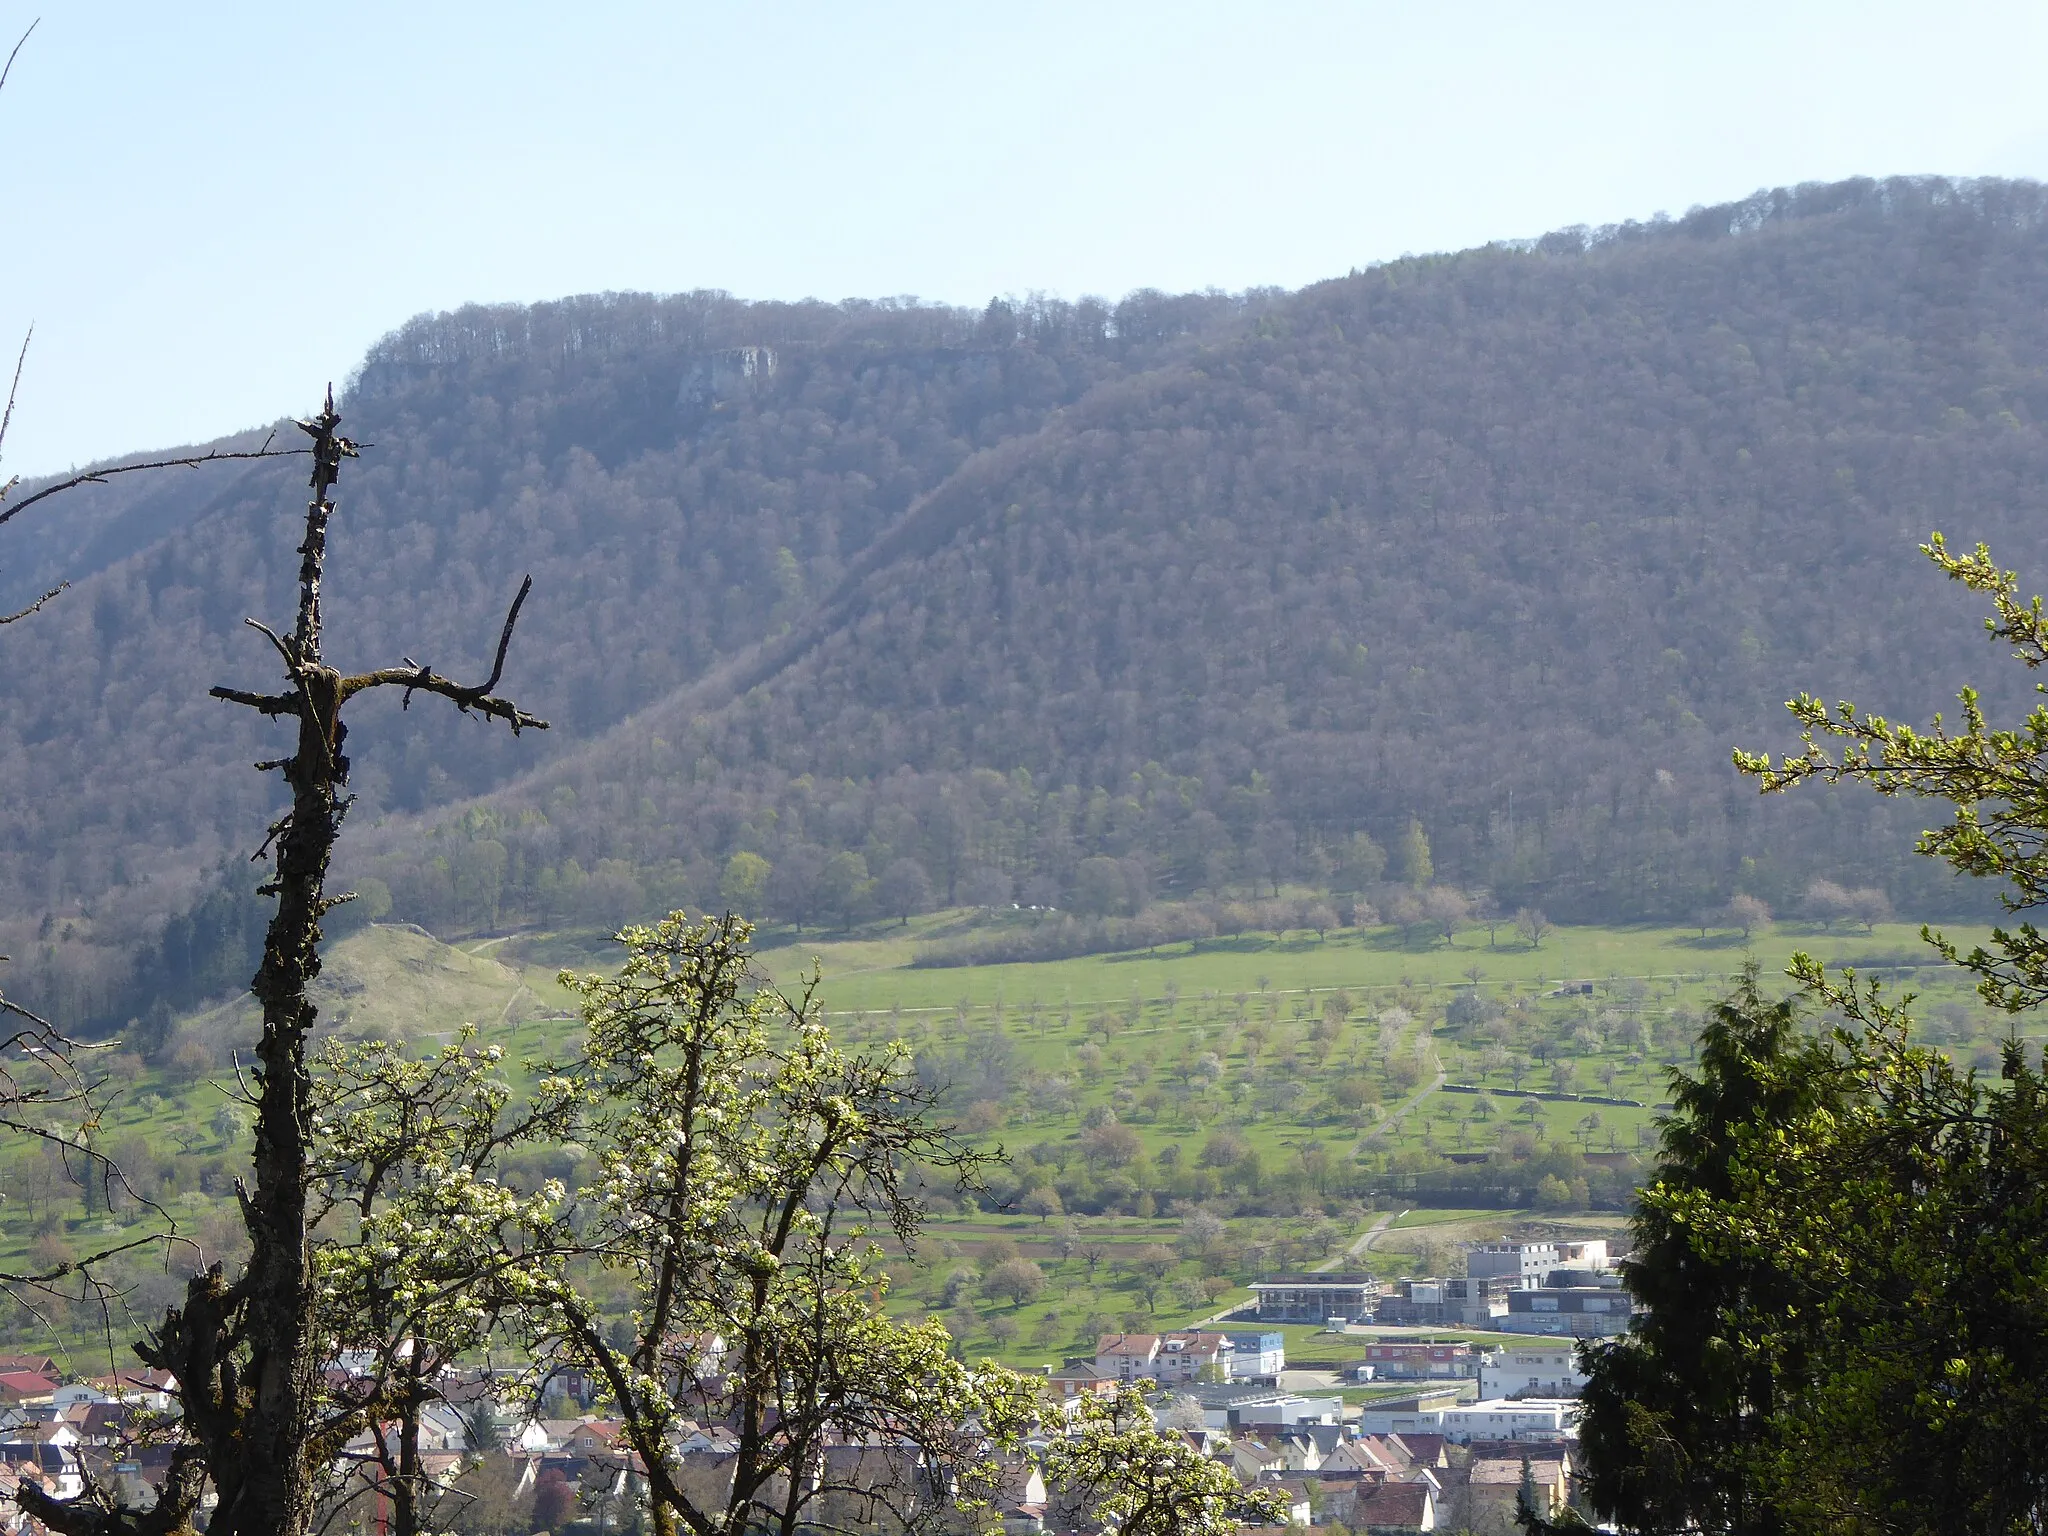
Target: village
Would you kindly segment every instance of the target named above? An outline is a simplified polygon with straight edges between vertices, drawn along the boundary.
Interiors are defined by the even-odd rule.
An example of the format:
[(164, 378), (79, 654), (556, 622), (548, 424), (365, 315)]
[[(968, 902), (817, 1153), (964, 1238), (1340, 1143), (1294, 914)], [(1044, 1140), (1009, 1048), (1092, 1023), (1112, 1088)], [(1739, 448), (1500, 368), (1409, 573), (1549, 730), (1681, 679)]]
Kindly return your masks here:
[[(1027, 1536), (1103, 1529), (1050, 1500), (1034, 1452), (1081, 1418), (1087, 1401), (1142, 1386), (1158, 1428), (1252, 1487), (1274, 1492), (1290, 1526), (1334, 1532), (1513, 1531), (1521, 1502), (1549, 1518), (1572, 1501), (1580, 1374), (1574, 1344), (1625, 1328), (1630, 1308), (1607, 1243), (1597, 1240), (1470, 1244), (1462, 1276), (1381, 1283), (1365, 1273), (1330, 1271), (1271, 1275), (1253, 1284), (1254, 1302), (1212, 1325), (1158, 1333), (1104, 1333), (1093, 1353), (1044, 1370), (1040, 1438), (992, 1457), (999, 1484), (973, 1528)], [(578, 1372), (446, 1370), (417, 1423), (418, 1464), (439, 1496), (436, 1526), (454, 1531), (526, 1531), (585, 1536), (642, 1529), (643, 1464), (604, 1410), (597, 1384)], [(148, 1504), (176, 1442), (174, 1382), (148, 1369), (72, 1378), (52, 1356), (0, 1355), (0, 1534), (42, 1536), (17, 1499), (24, 1483), (70, 1499), (94, 1484), (131, 1508)], [(909, 1449), (873, 1441), (827, 1446), (813, 1476), (870, 1492), (868, 1507), (838, 1510), (853, 1527), (882, 1531), (943, 1510), (961, 1491)], [(737, 1449), (738, 1426), (719, 1411), (718, 1374), (727, 1344), (716, 1336), (692, 1341), (705, 1366), (699, 1417), (675, 1424), (666, 1449), (685, 1480), (711, 1490)], [(383, 1530), (377, 1479), (395, 1434), (378, 1426), (345, 1446), (330, 1469), (337, 1530)], [(1281, 1324), (1318, 1323), (1340, 1349), (1356, 1353), (1337, 1373), (1289, 1369)], [(344, 1399), (365, 1363), (341, 1354), (328, 1367), (328, 1389)], [(1529, 1333), (1528, 1343), (1483, 1345), (1445, 1333)], [(1345, 1389), (1371, 1384), (1398, 1389), (1367, 1402), (1347, 1401)]]

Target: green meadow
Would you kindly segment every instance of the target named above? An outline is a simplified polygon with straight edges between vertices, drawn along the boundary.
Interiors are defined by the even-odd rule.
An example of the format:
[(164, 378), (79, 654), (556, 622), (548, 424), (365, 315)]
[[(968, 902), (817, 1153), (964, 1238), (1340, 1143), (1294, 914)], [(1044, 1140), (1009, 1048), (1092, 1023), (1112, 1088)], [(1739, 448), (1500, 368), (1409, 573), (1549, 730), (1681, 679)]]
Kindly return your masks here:
[[(817, 977), (818, 998), (849, 1045), (902, 1039), (966, 1137), (1007, 1157), (979, 1201), (939, 1189), (924, 1243), (889, 1260), (896, 1306), (945, 1316), (966, 1348), (1033, 1365), (1087, 1348), (1101, 1327), (1174, 1326), (1217, 1315), (1247, 1298), (1244, 1283), (1273, 1268), (1358, 1264), (1390, 1277), (1445, 1268), (1461, 1243), (1536, 1221), (1610, 1231), (1618, 1222), (1673, 1068), (1688, 1059), (1702, 1014), (1752, 962), (1772, 988), (1795, 949), (1886, 973), (1919, 992), (1928, 1035), (1965, 1060), (1986, 1064), (2004, 1027), (1903, 923), (1845, 933), (1786, 923), (1750, 935), (1654, 927), (1557, 929), (1533, 946), (1502, 924), (1422, 945), (1395, 928), (1259, 934), (1042, 963), (943, 968), (916, 966), (920, 941), (974, 919), (957, 914), (843, 935), (764, 933), (761, 968), (786, 993)], [(401, 1039), (427, 1051), (468, 1025), (521, 1061), (573, 1050), (581, 1028), (556, 970), (606, 965), (611, 947), (597, 934), (523, 935), (450, 947), (407, 925), (373, 926), (334, 945), (319, 990), (325, 1025), (344, 1034)], [(207, 1252), (234, 1247), (233, 1182), (247, 1160), (233, 1064), (256, 1033), (245, 999), (184, 1018), (167, 1062), (148, 1065), (112, 1043), (96, 1061), (118, 1090), (98, 1132), (135, 1184)], [(40, 1151), (15, 1152), (0, 1205), (0, 1263), (72, 1258), (141, 1232), (148, 1213), (131, 1201), (85, 1195)], [(1419, 1204), (1404, 1192), (1495, 1158), (1557, 1169), (1546, 1198), (1410, 1210), (1360, 1248), (1375, 1218)], [(1037, 1265), (1043, 1288), (1031, 1297), (989, 1295), (979, 1276), (1008, 1256)], [(174, 1284), (161, 1270), (136, 1274), (134, 1304), (145, 1314)], [(68, 1325), (16, 1312), (8, 1336), (56, 1338)]]

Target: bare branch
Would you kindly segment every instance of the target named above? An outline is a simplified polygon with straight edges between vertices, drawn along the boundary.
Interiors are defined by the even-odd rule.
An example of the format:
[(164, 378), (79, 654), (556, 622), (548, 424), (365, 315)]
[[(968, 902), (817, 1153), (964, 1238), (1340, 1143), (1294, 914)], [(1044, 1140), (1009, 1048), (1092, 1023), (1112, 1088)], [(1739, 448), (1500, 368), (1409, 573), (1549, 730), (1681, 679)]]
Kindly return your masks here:
[[(47, 602), (68, 589), (70, 582), (61, 582), (58, 586), (46, 592), (33, 603), (24, 609), (10, 615), (0, 616), (0, 625), (10, 624), (26, 618), (39, 611)], [(0, 431), (4, 431), (4, 427), (0, 427)]]
[(448, 698), (466, 713), (473, 710), (483, 715), (508, 721), (515, 733), (527, 728), (543, 730), (550, 728), (547, 722), (522, 710), (510, 701), (493, 696), (481, 695), (425, 668), (397, 667), (343, 678), (341, 686), (344, 699), (367, 689), (384, 686), (400, 686), (408, 692), (425, 691)]
[(213, 450), (201, 455), (182, 456), (84, 471), (67, 479), (45, 487), (16, 503), (0, 509), (0, 523), (4, 523), (44, 498), (87, 484), (103, 484), (115, 476), (149, 470), (179, 467), (195, 468), (212, 463), (309, 456), (314, 450), (303, 448), (279, 449), (270, 447), (267, 442), (260, 449), (231, 451)]
[(29, 37), (40, 23), (40, 17), (31, 23), (9, 53), (5, 66), (0, 66), (0, 89), (4, 87), (16, 58)]
[(476, 690), (480, 695), (487, 694), (496, 686), (501, 676), (506, 656), (520, 610), (532, 587), (531, 575), (527, 574), (509, 610), (502, 630), (491, 673), (484, 683)]
[[(262, 695), (217, 685), (209, 690), (209, 696), (245, 705), (272, 717), (297, 713), (301, 703), (299, 695)], [(258, 766), (268, 769), (278, 764), (266, 763)]]
[[(19, 351), (4, 413), (0, 415), (0, 446), (4, 446), (5, 437), (10, 426), (18, 395), (18, 390), (25, 364), (26, 354), (33, 336), (33, 325), (25, 335), (24, 340)], [(4, 84), (5, 71), (0, 69), (0, 84)], [(14, 483), (11, 479), (6, 490), (11, 490)], [(8, 63), (11, 68), (12, 59), (11, 55)], [(15, 48), (18, 53), (20, 44)]]
[(405, 689), (402, 708), (408, 708), (413, 691), (426, 691), (451, 699), (464, 713), (474, 710), (486, 716), (506, 720), (516, 734), (526, 728), (548, 730), (548, 723), (489, 692), (499, 683), (520, 610), (531, 589), (532, 577), (527, 575), (508, 610), (489, 677), (481, 684), (468, 688), (434, 672), (431, 667), (406, 660), (406, 665), (342, 678), (339, 697), (344, 701), (365, 689), (392, 685)]

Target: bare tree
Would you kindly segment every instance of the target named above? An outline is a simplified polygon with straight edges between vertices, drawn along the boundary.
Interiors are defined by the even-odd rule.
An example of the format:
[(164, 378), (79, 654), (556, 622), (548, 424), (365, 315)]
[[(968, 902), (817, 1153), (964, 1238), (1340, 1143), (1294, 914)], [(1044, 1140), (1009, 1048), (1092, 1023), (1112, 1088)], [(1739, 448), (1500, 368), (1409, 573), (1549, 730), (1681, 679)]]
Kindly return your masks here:
[[(167, 1241), (176, 1231), (165, 1212), (128, 1186), (118, 1167), (97, 1147), (94, 1133), (116, 1086), (93, 1071), (91, 1052), (53, 1023), (0, 995), (0, 1132), (51, 1147), (73, 1179), (83, 1186), (97, 1185), (108, 1196), (116, 1189), (162, 1218), (157, 1229), (82, 1256), (18, 1269), (0, 1268), (0, 1290), (35, 1315), (46, 1301), (79, 1300), (96, 1309), (111, 1353), (111, 1324), (123, 1293), (106, 1279), (102, 1266), (116, 1256)], [(102, 484), (119, 475), (222, 461), (304, 456), (310, 448), (276, 449), (269, 439), (256, 450), (208, 452), (90, 469), (53, 482), (9, 504), (21, 481), (17, 475), (0, 482), (0, 526), (38, 503), (84, 485)], [(0, 455), (4, 457), (33, 331), (22, 342), (0, 419)], [(69, 585), (61, 582), (18, 611), (0, 614), (0, 626), (12, 625), (38, 612)], [(1, 90), (36, 24), (31, 22), (0, 66)]]
[(1771, 910), (1761, 899), (1746, 893), (1737, 893), (1724, 908), (1724, 919), (1728, 925), (1739, 929), (1746, 942), (1756, 928), (1769, 926), (1772, 920)]
[(68, 1502), (26, 1487), (20, 1496), (27, 1512), (67, 1536), (165, 1536), (188, 1522), (208, 1478), (218, 1494), (209, 1536), (303, 1536), (315, 1507), (315, 1471), (385, 1405), (365, 1402), (354, 1413), (315, 1420), (319, 1354), (308, 1216), (313, 1169), (313, 1087), (305, 1052), (316, 1012), (307, 991), (320, 972), (321, 919), (348, 897), (325, 894), (330, 859), (348, 804), (343, 708), (353, 696), (381, 686), (438, 694), (466, 713), (505, 721), (516, 732), (546, 725), (494, 693), (530, 578), (507, 613), (491, 674), (480, 686), (463, 686), (416, 662), (348, 676), (327, 665), (322, 654), (322, 587), (334, 484), (357, 445), (340, 435), (330, 387), (322, 412), (299, 425), (311, 438), (314, 466), (302, 545), (296, 627), (285, 637), (252, 619), (282, 661), (288, 690), (270, 695), (217, 686), (212, 695), (297, 724), (293, 754), (257, 765), (283, 773), (292, 806), (270, 829), (257, 857), (274, 850), (273, 878), (261, 890), (278, 898), (252, 989), (263, 1010), (255, 1076), (254, 1189), (238, 1191), (251, 1252), (243, 1271), (230, 1282), (219, 1262), (189, 1281), (183, 1307), (173, 1308), (136, 1353), (177, 1379), (183, 1430), (152, 1508), (129, 1511), (97, 1484)]

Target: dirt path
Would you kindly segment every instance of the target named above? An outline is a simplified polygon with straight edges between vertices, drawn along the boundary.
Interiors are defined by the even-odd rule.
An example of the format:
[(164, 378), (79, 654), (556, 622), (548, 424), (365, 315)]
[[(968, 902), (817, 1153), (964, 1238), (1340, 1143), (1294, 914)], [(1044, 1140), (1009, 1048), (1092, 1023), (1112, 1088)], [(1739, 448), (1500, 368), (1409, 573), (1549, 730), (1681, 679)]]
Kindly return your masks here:
[(1382, 1216), (1340, 1255), (1316, 1267), (1318, 1272), (1334, 1269), (1342, 1261), (1354, 1261), (1363, 1257), (1396, 1220), (1409, 1213), (1406, 1209), (1398, 1212), (1391, 1212)]

